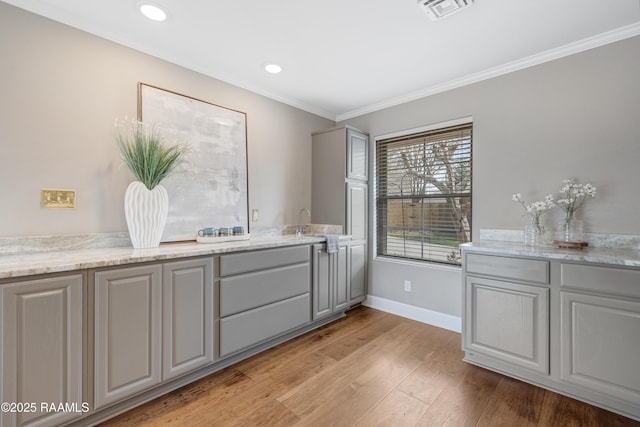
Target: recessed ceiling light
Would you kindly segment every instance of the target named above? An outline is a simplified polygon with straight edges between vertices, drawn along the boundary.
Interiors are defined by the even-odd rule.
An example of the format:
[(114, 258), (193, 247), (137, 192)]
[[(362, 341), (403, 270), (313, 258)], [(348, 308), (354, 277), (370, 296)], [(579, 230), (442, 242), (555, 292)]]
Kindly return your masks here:
[(281, 66), (278, 66), (280, 65), (270, 63), (270, 64), (265, 65), (265, 67), (264, 67), (267, 72), (274, 74), (280, 73), (282, 70)]
[(155, 4), (149, 2), (143, 1), (137, 2), (137, 6), (143, 15), (152, 20), (157, 21), (163, 21), (167, 19), (167, 15), (166, 11), (159, 6)]

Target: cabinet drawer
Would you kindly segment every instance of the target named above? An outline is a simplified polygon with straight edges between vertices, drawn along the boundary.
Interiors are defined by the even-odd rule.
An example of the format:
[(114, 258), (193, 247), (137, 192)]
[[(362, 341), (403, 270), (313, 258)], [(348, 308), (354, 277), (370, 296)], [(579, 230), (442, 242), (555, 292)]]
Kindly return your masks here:
[(467, 253), (465, 261), (465, 269), (467, 273), (484, 275), (504, 278), (541, 284), (549, 284), (549, 262), (541, 260), (527, 259)]
[(310, 294), (304, 294), (282, 301), (224, 318), (220, 320), (220, 356), (223, 357), (271, 338), (310, 322), (311, 318)]
[(310, 292), (310, 263), (305, 263), (235, 276), (221, 279), (220, 284), (220, 316), (222, 317), (282, 300), (301, 294)]
[(612, 293), (635, 297), (640, 297), (640, 270), (636, 270), (620, 268), (562, 263), (561, 266), (561, 286), (601, 292)]
[(310, 250), (308, 245), (302, 246), (294, 246), (251, 252), (223, 255), (220, 258), (220, 275), (225, 276), (282, 266), (310, 261)]

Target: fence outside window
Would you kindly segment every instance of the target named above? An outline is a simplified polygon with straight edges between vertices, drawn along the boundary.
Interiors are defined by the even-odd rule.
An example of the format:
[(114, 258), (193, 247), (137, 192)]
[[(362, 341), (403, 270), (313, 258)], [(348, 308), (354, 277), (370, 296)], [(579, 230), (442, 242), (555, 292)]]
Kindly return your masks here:
[(458, 125), (376, 140), (376, 179), (377, 255), (460, 265), (459, 245), (471, 241), (472, 141), (472, 122)]

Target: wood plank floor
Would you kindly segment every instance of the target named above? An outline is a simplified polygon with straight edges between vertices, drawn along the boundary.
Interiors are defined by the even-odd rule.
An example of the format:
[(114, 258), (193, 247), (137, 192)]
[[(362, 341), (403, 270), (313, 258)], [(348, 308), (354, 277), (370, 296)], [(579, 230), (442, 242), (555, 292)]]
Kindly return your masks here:
[(346, 318), (304, 335), (168, 394), (106, 422), (103, 426), (421, 426), (640, 426), (638, 422), (586, 404), (463, 362), (459, 334), (368, 308), (360, 307), (350, 312)]

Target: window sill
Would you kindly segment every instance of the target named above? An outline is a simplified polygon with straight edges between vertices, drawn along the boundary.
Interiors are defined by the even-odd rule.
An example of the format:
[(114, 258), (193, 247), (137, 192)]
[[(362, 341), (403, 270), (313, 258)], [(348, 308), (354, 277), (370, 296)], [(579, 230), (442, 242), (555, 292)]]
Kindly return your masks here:
[(405, 259), (393, 258), (394, 257), (378, 256), (377, 255), (373, 257), (373, 262), (380, 262), (396, 264), (409, 266), (414, 267), (427, 268), (448, 271), (454, 271), (461, 272), (461, 266), (455, 265), (451, 265), (443, 264), (435, 262), (427, 261), (421, 261)]

